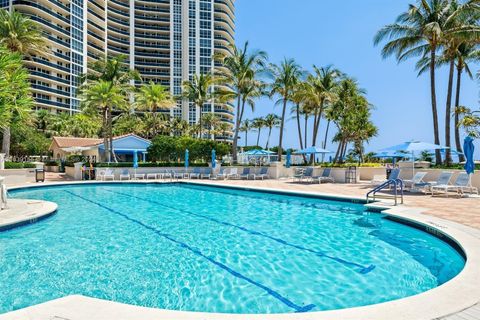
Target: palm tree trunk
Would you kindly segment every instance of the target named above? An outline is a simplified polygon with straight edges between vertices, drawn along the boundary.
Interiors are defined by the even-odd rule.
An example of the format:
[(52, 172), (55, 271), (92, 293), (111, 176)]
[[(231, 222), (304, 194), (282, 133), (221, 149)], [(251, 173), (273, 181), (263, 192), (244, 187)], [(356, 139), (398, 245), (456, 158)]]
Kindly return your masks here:
[(269, 146), (269, 141), (271, 136), (272, 128), (273, 127), (269, 127), (269, 132), (267, 140), (265, 149), (268, 150)]
[(245, 130), (245, 147), (249, 146), (248, 145), (248, 130)]
[(259, 141), (261, 133), (261, 128), (258, 128), (258, 132), (256, 146), (259, 146)]
[(109, 111), (108, 124), (108, 129), (109, 143), (110, 161), (114, 160), (115, 158), (114, 159), (113, 141), (113, 128), (112, 121), (113, 123), (112, 114), (111, 108)]
[[(300, 119), (300, 106), (298, 105), (297, 104), (296, 113), (297, 126), (298, 132), (300, 145), (300, 149), (302, 150), (304, 149), (303, 145), (303, 141), (301, 128)], [(306, 162), (306, 157), (307, 156), (303, 155), (304, 162)]]
[(308, 114), (305, 114), (304, 117), (304, 144), (305, 148), (308, 147), (308, 134), (307, 136), (308, 128)]
[(108, 108), (104, 108), (103, 117), (103, 126), (104, 150), (104, 155), (106, 158), (107, 162), (111, 162), (109, 146), (108, 131)]
[(3, 154), (4, 152), (6, 158), (10, 156), (10, 151), (11, 133), (11, 128), (8, 126), (3, 129), (2, 151)]
[(232, 159), (235, 164), (237, 160), (237, 148), (239, 132), (240, 124), (241, 119), (240, 118), (241, 100), (240, 95), (237, 99), (237, 112), (235, 126), (233, 143), (232, 144)]
[[(445, 141), (446, 147), (450, 148), (451, 144), (451, 108), (452, 102), (453, 82), (455, 63), (454, 59), (450, 59), (449, 73), (447, 95), (445, 121)], [(445, 154), (446, 154), (445, 161), (448, 166), (451, 162), (451, 156), (450, 149), (446, 149)]]
[[(322, 147), (324, 149), (326, 149), (326, 145), (328, 140), (329, 127), (331, 122), (329, 119), (327, 123), (326, 130), (324, 140)], [(324, 162), (324, 158), (325, 154), (322, 154), (322, 162)]]
[(278, 161), (281, 161), (282, 154), (283, 148), (282, 150), (283, 140), (283, 133), (285, 120), (285, 116), (287, 103), (287, 97), (284, 97), (282, 115), (281, 119), (280, 132), (279, 138), (278, 155)]
[[(455, 142), (457, 151), (461, 153), (463, 152), (462, 146), (460, 138), (459, 119), (459, 114), (456, 112), (458, 107), (460, 106), (461, 79), (463, 70), (462, 66), (459, 65), (457, 68), (457, 79), (456, 88), (455, 109), (455, 116), (454, 121)], [(459, 154), (459, 161), (461, 162), (465, 161), (465, 158), (463, 154)]]
[(340, 156), (340, 153), (343, 148), (343, 141), (340, 141), (338, 145), (334, 160), (334, 163), (337, 163)]
[(202, 133), (203, 129), (202, 124), (202, 107), (199, 107), (199, 138), (202, 138)]
[[(438, 115), (436, 96), (435, 70), (436, 60), (436, 47), (432, 46), (430, 53), (431, 58), (430, 61), (430, 77), (431, 95), (432, 115), (433, 119), (434, 135), (434, 143), (438, 145), (440, 144), (439, 132)], [(436, 150), (435, 153), (436, 163), (441, 165), (442, 161), (440, 150)]]

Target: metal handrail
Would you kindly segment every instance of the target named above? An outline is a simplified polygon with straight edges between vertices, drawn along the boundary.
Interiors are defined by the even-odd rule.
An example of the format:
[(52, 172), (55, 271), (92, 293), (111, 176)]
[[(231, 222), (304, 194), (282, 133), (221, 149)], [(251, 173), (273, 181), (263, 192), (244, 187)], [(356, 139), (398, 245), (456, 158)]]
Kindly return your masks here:
[(399, 198), (398, 192), (399, 186), (400, 188), (400, 194), (401, 204), (405, 203), (404, 202), (404, 184), (403, 180), (399, 179), (392, 179), (387, 181), (376, 187), (367, 193), (366, 198), (368, 204), (371, 196), (371, 194), (373, 199), (371, 200), (375, 201), (376, 199), (376, 194), (382, 190), (388, 187), (389, 189), (393, 184), (394, 190), (394, 195), (395, 207), (398, 203), (398, 196)]

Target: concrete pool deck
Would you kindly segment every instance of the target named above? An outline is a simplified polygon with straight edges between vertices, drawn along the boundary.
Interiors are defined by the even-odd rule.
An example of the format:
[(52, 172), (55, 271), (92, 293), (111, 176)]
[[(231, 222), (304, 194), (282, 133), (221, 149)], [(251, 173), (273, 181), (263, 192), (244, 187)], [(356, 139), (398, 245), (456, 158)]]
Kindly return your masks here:
[[(385, 206), (387, 214), (416, 222), (456, 239), (467, 255), (467, 263), (463, 271), (455, 278), (439, 287), (415, 296), (380, 304), (349, 309), (299, 314), (267, 315), (242, 315), (195, 313), (172, 311), (132, 306), (114, 302), (74, 295), (1, 315), (0, 319), (33, 319), (37, 320), (50, 319), (89, 319), (93, 320), (114, 319), (122, 320), (133, 319), (237, 319), (288, 320), (359, 319), (432, 319), (465, 320), (480, 319), (480, 229), (480, 198), (475, 197), (458, 199), (411, 195), (407, 194), (404, 206), (392, 207)], [(252, 189), (281, 191), (363, 199), (370, 186), (364, 184), (352, 185), (330, 184), (317, 185), (295, 184), (285, 180), (267, 180), (263, 181), (191, 181), (189, 182), (211, 185), (245, 187)], [(59, 184), (46, 182), (45, 186)]]
[(55, 213), (58, 207), (56, 203), (46, 201), (15, 199), (9, 199), (7, 203), (7, 208), (0, 211), (0, 231), (2, 231), (27, 224), (34, 223)]

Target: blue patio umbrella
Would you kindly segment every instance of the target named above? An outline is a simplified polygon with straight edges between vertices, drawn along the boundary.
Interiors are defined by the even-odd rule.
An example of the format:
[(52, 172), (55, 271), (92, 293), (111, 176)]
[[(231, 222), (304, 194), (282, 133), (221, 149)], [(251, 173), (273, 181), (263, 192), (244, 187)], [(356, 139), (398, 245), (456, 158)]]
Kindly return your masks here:
[(412, 140), (404, 143), (387, 148), (380, 150), (380, 152), (406, 152), (411, 153), (413, 170), (413, 176), (415, 172), (415, 152), (422, 151), (449, 149), (448, 147), (443, 146), (430, 143), (426, 142), (416, 141)]
[(215, 169), (216, 165), (216, 153), (215, 149), (212, 149), (211, 155), (212, 169)]
[(474, 173), (475, 165), (473, 157), (474, 155), (474, 149), (473, 138), (469, 136), (467, 136), (464, 141), (464, 153), (466, 158), (466, 162), (464, 167), (467, 173), (470, 174)]
[(313, 146), (302, 150), (295, 152), (295, 154), (304, 154), (308, 155), (315, 154), (323, 154), (332, 153), (331, 151), (318, 147)]
[(188, 170), (189, 164), (189, 151), (187, 148), (185, 151), (185, 168), (187, 168)]
[(138, 167), (138, 154), (137, 150), (134, 150), (133, 155), (133, 168), (137, 169)]
[(251, 150), (244, 153), (245, 155), (256, 156), (265, 156), (270, 155), (275, 153), (267, 150), (255, 149), (253, 150)]
[(287, 150), (286, 158), (286, 162), (285, 166), (286, 168), (290, 168), (291, 164), (291, 150), (289, 150), (291, 149)]

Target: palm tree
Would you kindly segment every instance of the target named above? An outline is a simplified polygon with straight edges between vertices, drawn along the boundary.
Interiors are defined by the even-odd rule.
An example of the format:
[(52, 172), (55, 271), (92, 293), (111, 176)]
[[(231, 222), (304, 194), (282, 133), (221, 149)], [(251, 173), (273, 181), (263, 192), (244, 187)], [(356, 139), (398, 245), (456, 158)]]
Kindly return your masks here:
[(0, 47), (0, 127), (3, 131), (3, 136), (2, 151), (8, 158), (10, 154), (10, 147), (11, 133), (10, 128), (13, 123), (24, 122), (29, 119), (31, 109), (33, 105), (33, 101), (30, 92), (30, 83), (28, 80), (28, 72), (22, 63), (22, 56), (18, 53), (13, 53), (5, 49)]
[(278, 152), (278, 157), (280, 161), (282, 155), (283, 135), (285, 120), (285, 116), (288, 102), (291, 101), (296, 86), (302, 74), (300, 67), (293, 59), (284, 59), (280, 65), (271, 64), (271, 69), (274, 79), (271, 90), (270, 96), (279, 95), (280, 99), (276, 102), (282, 104), (282, 114), (280, 124), (280, 130)]
[(82, 91), (81, 98), (84, 109), (91, 112), (94, 110), (101, 113), (105, 153), (107, 156), (107, 161), (110, 163), (113, 157), (112, 140), (112, 111), (114, 106), (118, 109), (128, 109), (127, 98), (126, 92), (119, 86), (112, 85), (111, 81), (100, 80), (98, 81), (94, 81), (85, 86)]
[(264, 82), (257, 80), (261, 73), (265, 71), (267, 55), (264, 51), (250, 51), (248, 47), (248, 42), (246, 42), (242, 49), (232, 44), (231, 47), (233, 54), (226, 56), (215, 56), (215, 59), (220, 61), (223, 67), (217, 71), (219, 83), (226, 85), (226, 87), (219, 87), (217, 91), (217, 96), (223, 101), (236, 100), (236, 117), (234, 129), (234, 134), (232, 146), (232, 158), (235, 163), (237, 159), (237, 148), (239, 131), (243, 118), (246, 103), (253, 107), (252, 100), (263, 94)]
[(151, 81), (146, 84), (142, 85), (139, 90), (136, 94), (136, 100), (137, 110), (146, 110), (150, 112), (156, 112), (160, 110), (168, 110), (172, 107), (176, 105), (175, 100), (171, 97), (170, 93), (163, 85), (154, 83), (155, 82)]
[[(394, 54), (399, 62), (403, 61), (409, 58), (424, 55), (429, 55), (430, 83), (431, 102), (435, 144), (440, 144), (436, 92), (435, 67), (436, 69), (436, 53), (438, 49), (443, 43), (448, 23), (451, 18), (451, 11), (447, 9), (451, 1), (437, 0), (419, 0), (417, 5), (409, 4), (409, 10), (399, 15), (396, 22), (386, 26), (379, 30), (374, 39), (375, 46), (387, 38), (389, 40), (382, 50), (382, 56), (385, 58)], [(436, 161), (439, 165), (442, 161), (440, 152), (436, 150)]]
[[(460, 120), (459, 116), (461, 85), (462, 76), (464, 71), (471, 80), (473, 77), (469, 63), (475, 63), (480, 61), (480, 52), (475, 45), (470, 44), (462, 43), (458, 48), (456, 56), (456, 64), (457, 74), (456, 85), (455, 104), (454, 121), (455, 143), (457, 151), (461, 153), (463, 149), (460, 136)], [(466, 161), (464, 155), (459, 153), (459, 158), (460, 162)]]
[(212, 131), (213, 133), (220, 122), (221, 121), (218, 115), (215, 114), (210, 112), (203, 116), (203, 122), (207, 129), (207, 134), (209, 139), (210, 138), (214, 138), (214, 136), (212, 137)]
[(174, 133), (174, 134), (183, 136), (188, 134), (190, 125), (189, 124), (188, 122), (180, 118), (175, 117), (170, 120), (170, 123), (171, 129)]
[(12, 52), (15, 52), (27, 57), (31, 55), (45, 55), (47, 49), (46, 42), (41, 30), (35, 22), (26, 16), (14, 10), (10, 12), (6, 10), (0, 9), (0, 44)]
[[(14, 10), (10, 12), (6, 10), (0, 9), (0, 45), (9, 51), (20, 55), (24, 57), (30, 57), (30, 55), (44, 55), (47, 50), (46, 42), (37, 24), (27, 17)], [(11, 134), (10, 125), (6, 125), (6, 122), (2, 124), (3, 134), (2, 151), (8, 157), (10, 153), (10, 144)], [(1, 53), (8, 54), (3, 49)], [(27, 103), (31, 106), (34, 104)]]
[(199, 120), (198, 122), (200, 130), (199, 137), (202, 137), (203, 126), (202, 121), (203, 108), (206, 104), (211, 102), (214, 96), (213, 91), (213, 76), (210, 74), (201, 74), (199, 75), (195, 74), (192, 79), (183, 83), (183, 97), (190, 100), (194, 104), (198, 111), (199, 115)]
[(230, 124), (227, 123), (222, 121), (222, 122), (219, 123), (215, 130), (216, 133), (217, 131), (217, 134), (221, 135), (222, 138), (226, 138), (227, 136), (227, 132), (232, 129), (231, 128)]
[(248, 132), (253, 128), (252, 126), (252, 122), (249, 120), (247, 119), (242, 122), (242, 126), (240, 127), (240, 131), (245, 132), (245, 147), (248, 146)]
[(269, 129), (269, 131), (268, 135), (265, 149), (267, 149), (268, 150), (272, 129), (275, 128), (279, 127), (281, 124), (281, 118), (279, 117), (275, 114), (268, 114), (264, 119), (265, 127)]
[(252, 120), (252, 128), (256, 129), (257, 131), (257, 135), (256, 146), (259, 146), (259, 143), (261, 134), (261, 130), (265, 127), (265, 123), (263, 118), (259, 117)]

